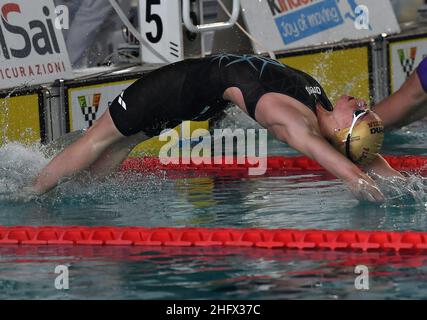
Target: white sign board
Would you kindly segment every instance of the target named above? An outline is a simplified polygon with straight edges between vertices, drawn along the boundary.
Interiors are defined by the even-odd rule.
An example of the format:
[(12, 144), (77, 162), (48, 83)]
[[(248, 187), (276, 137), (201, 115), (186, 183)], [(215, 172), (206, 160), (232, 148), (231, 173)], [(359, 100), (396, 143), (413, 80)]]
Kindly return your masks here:
[[(383, 33), (392, 34), (400, 32), (400, 28), (389, 0), (262, 0), (258, 1), (250, 0), (242, 0), (243, 16), (249, 30), (261, 44), (269, 50), (276, 51), (336, 42), (346, 39), (360, 39), (379, 35)], [(260, 53), (265, 51), (254, 43), (255, 52)]]
[(427, 37), (409, 40), (403, 40), (390, 43), (389, 49), (390, 61), (390, 71), (391, 91), (392, 93), (396, 92), (416, 69), (420, 63), (427, 55)]
[(55, 7), (52, 0), (39, 0), (35, 1), (21, 0), (0, 0), (0, 89), (23, 85), (33, 85), (51, 82), (60, 78), (69, 79), (73, 77), (72, 70), (61, 29), (56, 28), (55, 23), (56, 16)]
[(70, 88), (68, 91), (68, 106), (70, 125), (70, 131), (73, 131), (90, 128), (96, 120), (104, 113), (114, 100), (121, 92), (129, 87), (135, 80), (129, 80), (120, 82), (76, 88)]
[[(175, 62), (183, 59), (182, 19), (181, 14), (181, 7), (180, 0), (139, 0), (140, 18), (140, 28), (142, 36), (153, 49), (159, 53), (170, 62)], [(142, 44), (141, 49), (142, 60), (146, 63), (166, 63), (155, 55), (152, 52), (148, 47)]]

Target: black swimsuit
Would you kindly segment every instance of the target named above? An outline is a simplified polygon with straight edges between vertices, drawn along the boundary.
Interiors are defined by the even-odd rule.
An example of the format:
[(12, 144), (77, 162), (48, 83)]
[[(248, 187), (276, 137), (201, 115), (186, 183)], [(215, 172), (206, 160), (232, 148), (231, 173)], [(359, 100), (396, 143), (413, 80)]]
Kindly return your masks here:
[(142, 131), (149, 136), (157, 136), (162, 130), (172, 128), (187, 120), (207, 120), (225, 109), (230, 103), (222, 98), (225, 90), (231, 87), (238, 87), (242, 92), (249, 115), (255, 119), (255, 111), (257, 103), (264, 94), (271, 92), (279, 93), (292, 97), (304, 104), (315, 113), (318, 101), (327, 110), (332, 111), (332, 105), (321, 86), (314, 78), (303, 72), (282, 64), (277, 61), (258, 56), (221, 54), (216, 56), (199, 59), (190, 59), (166, 66), (149, 73), (138, 80), (113, 101), (109, 111), (118, 130), (125, 136), (130, 136)]

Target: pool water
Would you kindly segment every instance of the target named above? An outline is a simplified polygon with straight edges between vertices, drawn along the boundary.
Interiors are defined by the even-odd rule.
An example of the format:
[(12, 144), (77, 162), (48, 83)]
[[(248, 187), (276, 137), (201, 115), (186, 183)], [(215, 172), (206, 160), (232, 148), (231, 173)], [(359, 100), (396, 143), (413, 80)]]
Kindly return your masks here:
[[(0, 248), (0, 299), (280, 299), (384, 299), (388, 298), (427, 299), (427, 256), (397, 255), (387, 253), (321, 252), (238, 248), (232, 249), (216, 248), (56, 247), (4, 246)], [(15, 200), (13, 196), (48, 161), (37, 146), (29, 148), (16, 144), (9, 144), (0, 148), (0, 226), (29, 225), (142, 226), (272, 228), (394, 230), (412, 230), (427, 231), (427, 184), (421, 176), (414, 175), (406, 186), (383, 182), (383, 187), (390, 191), (392, 200), (381, 206), (357, 202), (347, 190), (343, 183), (324, 174), (312, 173), (279, 177), (239, 178), (227, 177), (208, 177), (169, 179), (158, 174), (149, 175), (122, 173), (108, 179), (83, 185), (73, 181), (66, 182), (48, 195), (27, 202)], [(426, 155), (427, 126), (421, 122), (416, 125), (388, 134), (385, 153)], [(354, 271), (356, 265), (366, 265), (370, 272), (370, 291), (357, 291), (353, 285), (357, 276)], [(55, 268), (59, 265), (69, 265), (70, 289), (65, 291), (55, 289)], [(296, 154), (285, 145), (269, 140), (269, 155), (291, 155)]]

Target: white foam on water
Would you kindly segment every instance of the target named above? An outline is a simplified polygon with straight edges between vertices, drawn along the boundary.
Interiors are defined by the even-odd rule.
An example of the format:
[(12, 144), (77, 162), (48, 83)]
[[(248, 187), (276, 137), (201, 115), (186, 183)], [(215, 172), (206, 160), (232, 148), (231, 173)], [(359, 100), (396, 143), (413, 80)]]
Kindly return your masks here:
[[(25, 145), (18, 143), (8, 143), (0, 147), (0, 202), (27, 202), (35, 200), (39, 202), (52, 204), (66, 202), (91, 202), (95, 200), (121, 200), (138, 199), (141, 193), (157, 192), (165, 180), (163, 176), (129, 173), (116, 173), (111, 176), (101, 180), (94, 179), (89, 173), (83, 174), (84, 179), (66, 179), (56, 188), (47, 194), (40, 197), (34, 197), (26, 194), (25, 188), (30, 186), (33, 180), (42, 169), (48, 164), (51, 159), (46, 153), (55, 154), (60, 150), (49, 150), (49, 146), (43, 146), (39, 144)], [(65, 140), (65, 145), (70, 144)]]
[(404, 180), (397, 178), (392, 178), (376, 177), (376, 181), (379, 187), (386, 197), (386, 201), (383, 205), (383, 207), (397, 207), (418, 206), (427, 207), (427, 179), (419, 175), (411, 174)]
[(13, 193), (19, 192), (22, 188), (31, 183), (31, 181), (38, 173), (49, 161), (42, 152), (40, 145), (27, 146), (17, 143), (9, 143), (0, 147), (0, 195), (3, 197)]

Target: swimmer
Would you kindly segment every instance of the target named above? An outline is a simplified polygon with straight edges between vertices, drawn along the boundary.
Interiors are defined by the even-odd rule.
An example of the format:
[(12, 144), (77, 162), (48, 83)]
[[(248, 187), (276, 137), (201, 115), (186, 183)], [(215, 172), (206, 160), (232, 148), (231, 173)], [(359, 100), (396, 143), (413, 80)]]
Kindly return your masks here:
[(342, 96), (334, 108), (320, 84), (306, 73), (261, 56), (220, 54), (216, 56), (198, 59), (191, 59), (168, 65), (145, 75), (118, 96), (99, 120), (79, 139), (56, 156), (35, 179), (32, 191), (39, 196), (55, 187), (65, 178), (71, 177), (85, 170), (96, 176), (104, 176), (113, 172), (127, 157), (129, 153), (138, 143), (161, 133), (163, 129), (172, 128), (187, 120), (206, 120), (221, 112), (230, 104), (235, 104), (270, 132), (277, 139), (285, 142), (303, 154), (316, 161), (331, 173), (346, 182), (358, 199), (376, 202), (384, 202), (384, 197), (372, 178), (358, 167), (362, 165), (365, 171), (388, 177), (401, 177), (378, 153), (383, 141), (383, 127), (381, 121), (375, 113), (367, 109), (365, 101), (347, 96)]
[(427, 116), (427, 57), (425, 57), (417, 68), (397, 92), (396, 92), (376, 105), (373, 109), (380, 117), (384, 123), (385, 127), (389, 129), (396, 129), (421, 119)]

